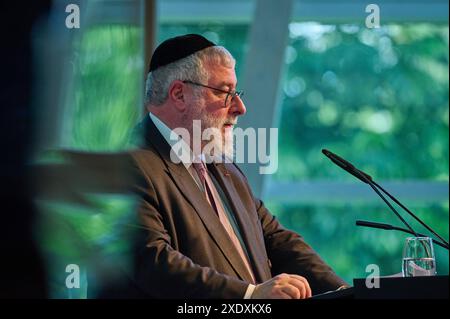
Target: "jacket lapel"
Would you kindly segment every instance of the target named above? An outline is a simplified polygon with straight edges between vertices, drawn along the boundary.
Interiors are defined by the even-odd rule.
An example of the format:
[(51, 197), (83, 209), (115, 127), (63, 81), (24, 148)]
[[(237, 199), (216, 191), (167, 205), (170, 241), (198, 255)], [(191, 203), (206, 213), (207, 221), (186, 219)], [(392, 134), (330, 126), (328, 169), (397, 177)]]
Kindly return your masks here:
[(213, 173), (224, 191), (234, 212), (237, 221), (239, 225), (240, 231), (248, 252), (252, 264), (255, 277), (258, 282), (264, 281), (271, 276), (267, 269), (262, 266), (267, 264), (267, 257), (265, 252), (264, 239), (261, 232), (261, 226), (257, 224), (259, 220), (252, 219), (249, 211), (242, 202), (237, 190), (233, 182), (230, 174), (224, 164), (215, 164), (217, 163), (208, 165), (209, 170)]
[(200, 190), (185, 166), (181, 163), (175, 164), (170, 158), (170, 146), (161, 134), (148, 116), (144, 125), (146, 130), (145, 134), (147, 143), (151, 143), (164, 161), (168, 170), (168, 173), (183, 195), (192, 206), (202, 220), (211, 237), (217, 245), (236, 272), (242, 279), (250, 282), (251, 278), (247, 271), (244, 263), (241, 259), (238, 253), (232, 244), (226, 231), (222, 225), (217, 215)]

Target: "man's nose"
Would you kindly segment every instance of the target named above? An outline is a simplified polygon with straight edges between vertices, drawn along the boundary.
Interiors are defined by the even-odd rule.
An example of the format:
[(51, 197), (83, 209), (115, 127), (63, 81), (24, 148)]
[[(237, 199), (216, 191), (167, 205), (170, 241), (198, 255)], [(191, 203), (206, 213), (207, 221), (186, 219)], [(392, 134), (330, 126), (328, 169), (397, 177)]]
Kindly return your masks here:
[(240, 96), (236, 96), (231, 100), (232, 104), (230, 110), (230, 111), (233, 115), (240, 116), (245, 114), (246, 112), (246, 108), (243, 101)]

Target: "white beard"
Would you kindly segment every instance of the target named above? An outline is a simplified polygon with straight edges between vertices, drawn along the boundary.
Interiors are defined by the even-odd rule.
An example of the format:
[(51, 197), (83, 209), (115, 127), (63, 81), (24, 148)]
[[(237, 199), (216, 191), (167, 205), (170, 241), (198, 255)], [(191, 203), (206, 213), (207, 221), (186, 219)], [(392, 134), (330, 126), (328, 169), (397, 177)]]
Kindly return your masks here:
[(212, 139), (209, 143), (213, 144), (214, 154), (208, 154), (218, 160), (224, 161), (223, 156), (231, 162), (233, 161), (234, 155), (234, 143), (233, 132), (234, 131), (230, 130), (224, 134), (220, 131), (220, 139)]
[[(224, 156), (226, 161), (232, 162), (234, 157), (234, 137), (232, 128), (224, 131), (224, 124), (228, 122), (236, 123), (236, 119), (230, 119), (220, 120), (205, 111), (201, 102), (196, 105), (190, 105), (190, 112), (192, 113), (186, 116), (192, 120), (199, 119), (201, 123), (202, 134), (206, 130), (213, 131), (214, 133), (209, 140), (202, 140), (202, 152), (213, 161), (224, 161)], [(189, 125), (193, 125), (193, 123), (189, 123)]]

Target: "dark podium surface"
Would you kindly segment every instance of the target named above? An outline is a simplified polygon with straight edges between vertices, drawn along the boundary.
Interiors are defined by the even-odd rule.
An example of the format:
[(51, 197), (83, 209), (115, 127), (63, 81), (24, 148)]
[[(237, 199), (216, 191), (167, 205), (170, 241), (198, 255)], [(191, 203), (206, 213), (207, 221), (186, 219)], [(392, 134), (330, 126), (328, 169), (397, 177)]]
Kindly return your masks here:
[(392, 299), (449, 299), (449, 275), (444, 276), (414, 277), (399, 277), (379, 278), (379, 288), (368, 288), (366, 285), (366, 278), (358, 278), (353, 281), (354, 286), (343, 290), (329, 292), (315, 296), (311, 299)]
[(358, 279), (354, 279), (354, 290), (355, 298), (360, 299), (449, 299), (449, 276), (424, 276), (422, 277), (408, 277), (380, 278), (380, 283), (379, 288), (374, 288), (370, 289), (366, 287), (365, 278)]

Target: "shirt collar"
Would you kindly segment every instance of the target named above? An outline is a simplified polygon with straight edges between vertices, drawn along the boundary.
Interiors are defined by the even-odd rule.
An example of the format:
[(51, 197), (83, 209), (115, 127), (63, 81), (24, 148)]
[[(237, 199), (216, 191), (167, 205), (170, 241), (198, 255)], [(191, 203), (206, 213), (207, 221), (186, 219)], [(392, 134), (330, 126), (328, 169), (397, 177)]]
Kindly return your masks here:
[(195, 157), (190, 147), (182, 137), (178, 135), (171, 129), (162, 121), (155, 115), (149, 112), (149, 116), (161, 134), (170, 146), (172, 150), (176, 149), (173, 147), (177, 144), (178, 148), (181, 148), (181, 156), (176, 152), (172, 152), (183, 164), (188, 169), (192, 164), (193, 160), (198, 161), (198, 158), (205, 163), (205, 158), (204, 154), (200, 154)]
[(161, 134), (170, 146), (172, 151), (177, 143), (177, 146), (182, 149), (181, 154), (185, 156), (179, 156), (175, 151), (174, 153), (179, 160), (183, 163), (186, 168), (189, 168), (192, 164), (192, 162), (196, 162), (201, 161), (204, 163), (209, 163), (216, 162), (220, 163), (225, 162), (233, 162), (230, 159), (222, 157), (214, 157), (210, 155), (206, 154), (200, 154), (195, 156), (190, 147), (182, 137), (178, 135), (161, 120), (155, 115), (149, 112), (149, 116)]

